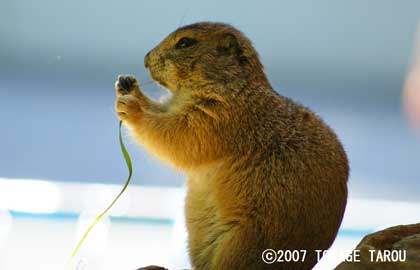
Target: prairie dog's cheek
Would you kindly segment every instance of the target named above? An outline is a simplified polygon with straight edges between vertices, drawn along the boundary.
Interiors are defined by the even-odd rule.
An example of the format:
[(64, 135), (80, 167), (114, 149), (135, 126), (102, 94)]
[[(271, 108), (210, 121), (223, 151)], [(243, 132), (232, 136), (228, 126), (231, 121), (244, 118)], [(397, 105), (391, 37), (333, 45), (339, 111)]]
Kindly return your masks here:
[(166, 63), (163, 71), (162, 72), (165, 79), (166, 84), (168, 88), (172, 90), (176, 90), (177, 86), (180, 81), (179, 70), (177, 66), (171, 61), (166, 61)]
[(199, 85), (205, 81), (204, 78), (203, 73), (204, 75), (204, 71), (202, 67), (198, 67), (191, 71), (189, 75), (189, 81), (196, 83), (198, 85)]
[(178, 75), (178, 70), (175, 64), (174, 65), (172, 61), (166, 61), (165, 67), (164, 68), (164, 72), (166, 76), (169, 80), (177, 80), (178, 78), (177, 73)]
[(174, 76), (177, 79), (175, 80), (182, 81), (188, 79), (188, 78), (190, 75), (190, 71), (188, 68), (188, 66), (184, 65), (181, 63), (173, 64), (171, 63), (170, 67), (173, 72)]

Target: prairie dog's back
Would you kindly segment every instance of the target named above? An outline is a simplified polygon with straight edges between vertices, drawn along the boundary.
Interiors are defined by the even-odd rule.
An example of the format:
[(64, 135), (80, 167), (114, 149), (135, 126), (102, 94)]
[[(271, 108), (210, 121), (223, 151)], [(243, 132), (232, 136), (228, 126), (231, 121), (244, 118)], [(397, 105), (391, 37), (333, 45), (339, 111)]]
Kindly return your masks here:
[[(224, 160), (209, 166), (209, 174), (202, 170), (200, 175), (192, 175), (188, 183), (188, 194), (186, 208), (188, 226), (190, 234), (190, 250), (194, 264), (194, 259), (203, 257), (202, 250), (211, 253), (219, 251), (220, 255), (238, 259), (209, 265), (206, 259), (201, 269), (227, 269), (214, 267), (234, 261), (236, 266), (240, 260), (244, 267), (231, 269), (309, 269), (316, 263), (314, 250), (327, 250), (335, 237), (342, 219), (347, 198), (348, 163), (344, 151), (335, 134), (312, 112), (290, 100), (277, 95), (267, 95), (268, 99), (253, 100), (253, 94), (246, 97), (247, 104), (238, 111), (238, 126), (232, 126), (230, 136), (226, 133), (226, 140), (235, 145), (235, 150)], [(276, 250), (307, 250), (307, 256), (304, 263), (277, 263), (270, 265), (265, 263), (260, 259), (263, 251), (269, 248)], [(222, 244), (212, 246), (207, 243), (221, 241), (221, 235), (225, 235), (226, 239)], [(267, 102), (262, 106), (257, 106), (253, 110), (248, 107), (261, 101)], [(203, 263), (198, 259), (195, 265)], [(242, 257), (245, 252), (247, 258)]]

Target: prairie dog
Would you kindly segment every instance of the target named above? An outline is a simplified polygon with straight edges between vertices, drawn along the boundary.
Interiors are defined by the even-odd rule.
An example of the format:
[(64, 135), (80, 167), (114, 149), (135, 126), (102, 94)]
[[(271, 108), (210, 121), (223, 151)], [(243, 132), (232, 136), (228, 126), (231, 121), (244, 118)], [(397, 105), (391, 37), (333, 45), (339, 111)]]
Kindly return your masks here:
[[(172, 97), (166, 102), (157, 102), (150, 99), (141, 92), (137, 80), (132, 76), (119, 76), (116, 85), (116, 112), (137, 142), (164, 161), (185, 172), (188, 176), (185, 212), (189, 238), (188, 242), (191, 264), (195, 270), (252, 270), (273, 269), (302, 270), (311, 269), (316, 263), (315, 249), (327, 250), (337, 234), (347, 201), (348, 160), (341, 144), (332, 130), (310, 110), (275, 92), (267, 79), (256, 51), (247, 37), (232, 26), (221, 23), (201, 22), (182, 27), (174, 31), (146, 55), (144, 63), (153, 79), (172, 93)], [(262, 260), (262, 252), (269, 248), (275, 250), (307, 250), (304, 262), (275, 262), (269, 265)]]

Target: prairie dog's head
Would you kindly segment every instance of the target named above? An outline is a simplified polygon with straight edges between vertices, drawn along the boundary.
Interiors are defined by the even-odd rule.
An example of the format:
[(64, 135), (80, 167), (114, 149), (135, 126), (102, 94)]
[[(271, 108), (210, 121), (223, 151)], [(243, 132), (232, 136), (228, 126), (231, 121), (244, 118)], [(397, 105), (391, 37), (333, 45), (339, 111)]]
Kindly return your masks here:
[(170, 34), (159, 44), (146, 55), (145, 60), (145, 67), (148, 68), (153, 79), (174, 93), (179, 93), (183, 91), (193, 91), (205, 87), (216, 85), (218, 84), (233, 88), (239, 88), (244, 86), (253, 78), (257, 77), (265, 80), (264, 72), (256, 51), (249, 40), (239, 31), (227, 24), (219, 23), (202, 22), (189, 25), (180, 28)]

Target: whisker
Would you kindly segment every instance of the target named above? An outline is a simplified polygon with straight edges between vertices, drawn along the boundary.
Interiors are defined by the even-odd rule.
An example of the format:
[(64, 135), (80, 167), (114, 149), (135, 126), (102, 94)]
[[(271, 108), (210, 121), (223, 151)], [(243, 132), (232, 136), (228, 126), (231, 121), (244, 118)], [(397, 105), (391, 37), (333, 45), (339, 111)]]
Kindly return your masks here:
[(180, 28), (183, 24), (183, 23), (188, 11), (188, 8), (185, 8), (184, 12), (179, 22), (178, 28)]
[(149, 80), (151, 81), (148, 81), (144, 83), (139, 83), (139, 86), (143, 86), (148, 85), (155, 83), (153, 80)]

